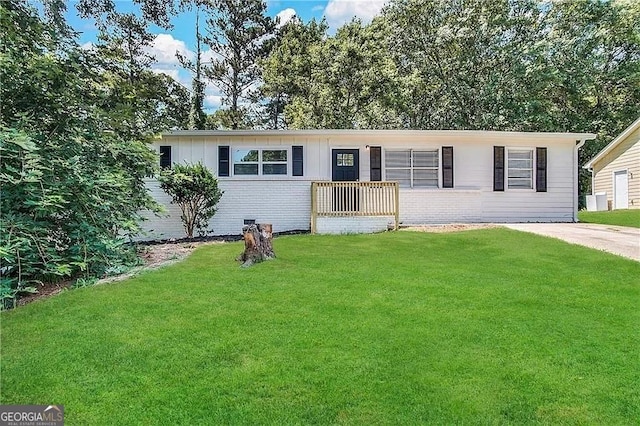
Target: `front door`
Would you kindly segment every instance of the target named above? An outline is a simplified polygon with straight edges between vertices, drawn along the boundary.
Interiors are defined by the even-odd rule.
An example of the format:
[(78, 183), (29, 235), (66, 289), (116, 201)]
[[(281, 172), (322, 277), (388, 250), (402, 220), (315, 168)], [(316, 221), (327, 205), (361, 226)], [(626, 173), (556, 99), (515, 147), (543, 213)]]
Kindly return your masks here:
[(332, 149), (332, 181), (359, 181), (359, 151), (356, 149)]
[(614, 209), (628, 209), (628, 175), (626, 170), (622, 171), (614, 172)]
[[(332, 149), (332, 180), (340, 182), (354, 182), (359, 180), (359, 150), (355, 149)], [(333, 206), (333, 210), (343, 212), (357, 212), (359, 209), (359, 192), (358, 188), (352, 187), (334, 187)]]

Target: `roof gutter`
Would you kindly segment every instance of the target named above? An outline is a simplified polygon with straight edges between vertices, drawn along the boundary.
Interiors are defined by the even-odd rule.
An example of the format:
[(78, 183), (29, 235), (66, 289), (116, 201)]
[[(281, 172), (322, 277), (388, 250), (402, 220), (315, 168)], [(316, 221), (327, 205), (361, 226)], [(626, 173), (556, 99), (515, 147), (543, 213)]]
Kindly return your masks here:
[(589, 135), (592, 137), (585, 138), (577, 141), (574, 151), (574, 163), (576, 167), (575, 170), (574, 192), (573, 209), (573, 222), (578, 222), (579, 195), (579, 157), (578, 152), (581, 147), (583, 147), (587, 140), (591, 140), (595, 139), (596, 135)]
[(593, 139), (595, 135), (587, 133), (529, 132), (495, 131), (469, 130), (411, 130), (407, 129), (389, 130), (355, 129), (308, 129), (304, 130), (173, 130), (162, 133), (162, 137), (211, 137), (248, 136), (252, 137), (263, 136), (272, 136), (279, 137), (288, 136), (292, 137), (299, 136), (380, 136), (401, 135), (424, 136), (431, 137), (448, 136), (475, 137), (479, 136), (496, 137), (502, 137), (523, 136), (528, 138), (545, 139), (569, 139), (573, 140), (582, 139)]

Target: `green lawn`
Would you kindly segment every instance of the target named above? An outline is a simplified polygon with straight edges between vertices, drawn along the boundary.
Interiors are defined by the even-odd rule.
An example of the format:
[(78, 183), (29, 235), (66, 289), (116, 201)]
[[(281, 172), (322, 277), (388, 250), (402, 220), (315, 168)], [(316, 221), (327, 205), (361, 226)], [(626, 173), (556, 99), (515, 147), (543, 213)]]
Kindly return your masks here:
[(640, 420), (640, 308), (640, 262), (534, 235), (499, 228), (449, 234), (430, 234), (406, 232), (353, 236), (295, 236), (278, 238), (273, 244), (279, 259), (242, 270), (232, 259), (243, 249), (239, 243), (203, 247), (183, 262), (121, 282), (75, 290), (2, 314), (1, 404), (64, 404), (67, 425), (121, 424), (393, 424), (638, 424)]
[(640, 228), (640, 209), (627, 209), (623, 210), (618, 210), (594, 212), (584, 211), (578, 212), (578, 216), (579, 222), (624, 226)]

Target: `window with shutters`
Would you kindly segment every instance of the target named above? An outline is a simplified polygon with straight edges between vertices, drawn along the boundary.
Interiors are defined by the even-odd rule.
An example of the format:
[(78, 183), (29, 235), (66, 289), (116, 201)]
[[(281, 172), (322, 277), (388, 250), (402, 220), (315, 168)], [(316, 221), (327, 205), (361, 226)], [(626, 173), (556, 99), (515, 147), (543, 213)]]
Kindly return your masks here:
[(256, 176), (267, 175), (287, 175), (288, 171), (288, 149), (233, 149), (233, 172), (235, 176), (250, 175)]
[(509, 189), (533, 189), (534, 157), (533, 149), (525, 149), (520, 148), (516, 149), (507, 149), (507, 184)]
[(385, 152), (385, 172), (387, 181), (397, 181), (401, 187), (410, 188), (437, 188), (439, 182), (438, 178), (439, 174), (439, 150), (390, 150)]

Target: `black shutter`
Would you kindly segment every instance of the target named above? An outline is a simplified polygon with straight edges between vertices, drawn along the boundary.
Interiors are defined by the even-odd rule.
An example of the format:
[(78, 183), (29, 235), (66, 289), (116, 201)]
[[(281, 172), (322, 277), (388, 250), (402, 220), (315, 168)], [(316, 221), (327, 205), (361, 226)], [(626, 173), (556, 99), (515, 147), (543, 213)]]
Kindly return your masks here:
[(547, 192), (547, 148), (543, 147), (536, 147), (536, 192)]
[(171, 150), (172, 146), (160, 146), (160, 167), (163, 168), (171, 168), (172, 161)]
[(369, 148), (370, 154), (370, 181), (382, 181), (381, 164), (381, 147), (377, 146), (373, 146)]
[(219, 146), (218, 153), (218, 177), (226, 177), (230, 176), (230, 151), (229, 146)]
[(303, 176), (303, 167), (304, 163), (303, 158), (303, 146), (292, 146), (292, 176)]
[(442, 176), (443, 188), (454, 188), (453, 165), (453, 146), (448, 146), (446, 147), (442, 147)]
[(504, 191), (504, 187), (505, 165), (504, 167), (505, 159), (505, 147), (501, 146), (494, 146), (494, 191)]

